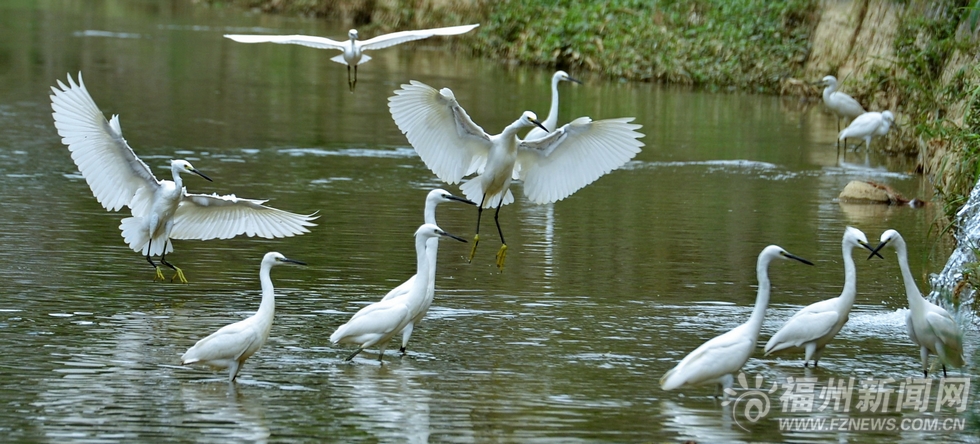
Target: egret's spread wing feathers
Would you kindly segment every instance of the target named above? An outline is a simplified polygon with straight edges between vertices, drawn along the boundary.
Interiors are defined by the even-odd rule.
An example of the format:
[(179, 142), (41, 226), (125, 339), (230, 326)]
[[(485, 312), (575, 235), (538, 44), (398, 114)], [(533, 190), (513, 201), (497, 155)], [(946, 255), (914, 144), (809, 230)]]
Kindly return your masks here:
[(409, 84), (403, 84), (389, 100), (389, 108), (396, 124), (419, 154), (425, 164), (442, 180), (451, 184), (456, 184), (466, 175), (476, 171), (484, 165), (491, 146), (490, 136), (480, 127), (473, 122), (462, 107), (460, 107), (451, 91), (445, 87), (440, 91), (414, 80)]
[(621, 166), (634, 157), (644, 144), (638, 140), (644, 135), (636, 131), (641, 125), (628, 123), (634, 118), (622, 118), (594, 121), (585, 116), (561, 127), (539, 139), (522, 141), (518, 148), (518, 161), (526, 195), (534, 203), (542, 204), (561, 200), (607, 173)]
[(835, 311), (809, 311), (804, 308), (784, 324), (770, 339), (765, 346), (764, 350), (766, 354), (792, 347), (800, 347), (804, 344), (821, 338), (830, 333), (840, 318), (840, 314)]
[(69, 76), (67, 86), (59, 80), (58, 88), (52, 87), (51, 99), (55, 125), (63, 143), (67, 145), (74, 161), (99, 202), (108, 210), (115, 211), (130, 205), (136, 192), (142, 187), (157, 188), (158, 182), (147, 166), (135, 154), (122, 135), (118, 115), (107, 121), (88, 92), (79, 73), (78, 84)]
[(322, 37), (301, 35), (249, 35), (227, 34), (223, 36), (240, 43), (265, 43), (294, 44), (321, 49), (333, 49), (342, 50), (350, 43), (346, 41), (337, 41)]
[(201, 240), (230, 238), (242, 234), (267, 238), (275, 238), (288, 237), (309, 232), (307, 227), (316, 226), (311, 221), (317, 218), (316, 214), (300, 215), (262, 205), (266, 201), (238, 198), (233, 195), (221, 196), (217, 195), (185, 194), (174, 215), (174, 223), (170, 239), (194, 239)]
[(377, 36), (367, 40), (359, 41), (358, 44), (362, 49), (367, 50), (381, 49), (406, 42), (423, 39), (434, 36), (443, 36), (463, 34), (479, 26), (479, 24), (465, 25), (422, 30), (417, 30), (401, 31), (383, 35)]

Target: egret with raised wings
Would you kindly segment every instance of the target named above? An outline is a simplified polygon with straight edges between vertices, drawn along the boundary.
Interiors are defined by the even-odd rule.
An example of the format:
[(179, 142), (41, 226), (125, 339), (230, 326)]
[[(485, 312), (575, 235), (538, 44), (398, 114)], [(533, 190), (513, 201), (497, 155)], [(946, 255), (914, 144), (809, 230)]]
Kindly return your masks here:
[(151, 256), (160, 256), (160, 263), (175, 270), (174, 279), (187, 283), (183, 271), (166, 260), (165, 255), (173, 251), (172, 239), (226, 239), (242, 234), (267, 238), (289, 237), (308, 232), (315, 215), (299, 215), (263, 205), (264, 201), (217, 195), (187, 194), (181, 179), (181, 173), (195, 173), (210, 181), (185, 160), (171, 160), (172, 180), (158, 180), (144, 162), (139, 159), (123, 137), (118, 114), (107, 121), (89, 94), (79, 73), (78, 84), (68, 75), (68, 86), (59, 80), (51, 96), (54, 122), (63, 143), (68, 147), (73, 159), (98, 201), (109, 211), (119, 211), (123, 206), (131, 208), (132, 216), (122, 220), (120, 226), (125, 241), (134, 251), (141, 252), (156, 270), (156, 279), (164, 279), (160, 265), (154, 263)]
[(906, 291), (909, 308), (906, 318), (907, 331), (912, 342), (919, 346), (924, 376), (928, 376), (928, 357), (930, 353), (938, 356), (945, 377), (947, 364), (957, 368), (961, 367), (965, 364), (963, 353), (962, 331), (951, 315), (943, 308), (926, 300), (919, 291), (909, 268), (907, 256), (907, 246), (901, 235), (896, 230), (890, 229), (882, 233), (879, 244), (873, 250), (872, 255), (886, 246), (893, 248), (896, 252)]
[(545, 130), (537, 127), (532, 127), (530, 131), (524, 137), (525, 140), (533, 140), (544, 136), (556, 129), (558, 120), (559, 102), (559, 97), (558, 86), (560, 82), (567, 81), (582, 84), (582, 82), (576, 79), (571, 77), (564, 71), (559, 70), (555, 72), (551, 80), (551, 106), (547, 117), (541, 123)]
[[(366, 50), (373, 50), (385, 48), (406, 42), (428, 38), (434, 36), (446, 36), (463, 34), (479, 26), (479, 24), (466, 25), (420, 30), (401, 31), (377, 36), (367, 40), (359, 40), (358, 30), (350, 29), (348, 35), (349, 40), (337, 41), (323, 37), (300, 35), (251, 35), (227, 34), (223, 36), (240, 43), (263, 43), (296, 44), (321, 49), (334, 49), (344, 52), (330, 59), (335, 62), (347, 65), (349, 88), (353, 93), (357, 80), (357, 66), (370, 61), (371, 57), (363, 53)], [(353, 75), (350, 73), (353, 66)]]
[(538, 139), (521, 141), (516, 134), (519, 130), (533, 125), (545, 130), (533, 112), (526, 111), (498, 135), (489, 134), (471, 120), (449, 88), (436, 89), (417, 81), (402, 85), (389, 100), (389, 108), (396, 124), (429, 168), (442, 180), (451, 184), (459, 183), (463, 177), (477, 172), (477, 176), (462, 184), (459, 188), (470, 201), (479, 202), (477, 227), (470, 259), (474, 257), (479, 238), (480, 219), (485, 208), (496, 208), (494, 219), (502, 245), (497, 254), (496, 266), (503, 269), (507, 248), (498, 219), (500, 207), (515, 201), (509, 186), (514, 179), (523, 180), (525, 196), (533, 203), (541, 204), (559, 201), (611, 171), (620, 167), (639, 153), (644, 144), (637, 139), (644, 135), (636, 131), (641, 125), (631, 124), (633, 117), (593, 121), (587, 117), (581, 117)]
[(758, 286), (755, 306), (747, 322), (729, 331), (706, 342), (689, 354), (659, 380), (662, 390), (671, 390), (684, 386), (714, 383), (722, 389), (731, 387), (734, 380), (733, 373), (739, 371), (748, 360), (756, 346), (756, 343), (770, 298), (771, 285), (768, 275), (768, 266), (773, 259), (793, 259), (812, 266), (811, 262), (791, 254), (779, 246), (769, 245), (758, 255), (756, 270)]

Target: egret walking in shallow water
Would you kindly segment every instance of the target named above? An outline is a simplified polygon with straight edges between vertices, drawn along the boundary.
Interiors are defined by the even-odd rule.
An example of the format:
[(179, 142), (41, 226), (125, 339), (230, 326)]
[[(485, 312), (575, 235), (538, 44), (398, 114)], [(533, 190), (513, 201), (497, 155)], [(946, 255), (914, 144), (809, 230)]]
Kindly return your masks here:
[(175, 270), (174, 278), (187, 282), (182, 270), (166, 261), (165, 255), (173, 251), (172, 239), (226, 239), (242, 234), (267, 238), (289, 237), (307, 232), (316, 216), (295, 214), (262, 205), (265, 201), (215, 195), (187, 194), (181, 179), (181, 173), (194, 173), (210, 181), (208, 177), (196, 170), (188, 161), (171, 160), (172, 180), (158, 180), (143, 161), (139, 159), (123, 137), (118, 115), (107, 121), (89, 94), (79, 73), (77, 85), (69, 75), (67, 85), (60, 81), (51, 96), (55, 126), (72, 155), (74, 161), (99, 202), (108, 210), (117, 211), (126, 206), (130, 207), (132, 216), (122, 220), (120, 226), (125, 241), (134, 251), (141, 252), (156, 270), (156, 278), (164, 279), (160, 265), (154, 263), (151, 256), (160, 256), (160, 263)]
[(555, 72), (551, 80), (551, 106), (546, 119), (541, 122), (545, 130), (537, 127), (532, 127), (530, 131), (525, 135), (524, 140), (532, 140), (542, 137), (555, 130), (557, 126), (559, 106), (558, 86), (561, 81), (568, 81), (580, 84), (583, 82), (571, 77), (564, 71), (559, 70)]
[(350, 320), (338, 328), (329, 338), (333, 344), (344, 343), (357, 345), (358, 349), (345, 359), (349, 361), (364, 349), (376, 345), (380, 348), (378, 361), (383, 361), (384, 351), (390, 339), (403, 330), (412, 322), (427, 294), (431, 285), (429, 269), (435, 267), (436, 254), (427, 255), (426, 248), (437, 248), (437, 241), (429, 245), (430, 240), (443, 236), (449, 237), (463, 242), (467, 242), (442, 230), (438, 226), (431, 224), (423, 224), (415, 233), (415, 240), (418, 262), (416, 275), (408, 292), (397, 297), (388, 298), (364, 307), (354, 314)]
[[(421, 30), (401, 31), (378, 36), (363, 41), (359, 40), (358, 30), (350, 29), (348, 35), (349, 40), (337, 41), (322, 37), (299, 35), (250, 35), (228, 34), (223, 36), (237, 42), (246, 43), (262, 43), (267, 42), (283, 44), (296, 44), (321, 49), (335, 49), (344, 52), (339, 55), (331, 58), (332, 61), (347, 65), (349, 88), (353, 93), (357, 80), (357, 66), (370, 61), (371, 57), (363, 53), (366, 50), (372, 50), (385, 48), (406, 42), (428, 38), (434, 36), (446, 36), (463, 34), (479, 26), (478, 24), (466, 25)], [(353, 75), (350, 73), (353, 66)]]
[(766, 355), (786, 349), (803, 349), (805, 353), (804, 358), (804, 367), (812, 359), (816, 368), (824, 348), (836, 335), (847, 321), (856, 296), (856, 269), (852, 254), (853, 249), (860, 246), (870, 251), (872, 250), (864, 233), (854, 227), (846, 227), (842, 242), (842, 250), (845, 274), (843, 290), (839, 297), (825, 300), (804, 307), (784, 324), (771, 338), (766, 344), (764, 350)]
[(586, 117), (579, 118), (538, 139), (521, 141), (516, 134), (520, 129), (532, 126), (543, 127), (533, 112), (526, 111), (498, 135), (490, 135), (473, 122), (448, 88), (437, 90), (416, 80), (401, 86), (389, 100), (389, 107), (395, 122), (428, 167), (442, 180), (451, 184), (459, 183), (463, 177), (475, 173), (479, 174), (461, 185), (460, 189), (469, 200), (479, 202), (477, 226), (470, 261), (475, 253), (479, 238), (480, 219), (485, 208), (496, 208), (494, 219), (502, 245), (497, 254), (497, 267), (503, 269), (507, 247), (498, 219), (500, 207), (515, 201), (509, 187), (513, 179), (523, 180), (525, 194), (531, 202), (541, 204), (561, 200), (607, 173), (623, 165), (639, 152), (643, 144), (638, 139), (644, 135), (635, 131), (642, 126), (630, 123), (634, 118), (624, 118), (594, 121)]
[(864, 108), (856, 99), (844, 93), (837, 91), (838, 82), (835, 76), (827, 75), (818, 83), (825, 87), (822, 95), (824, 103), (837, 117), (837, 132), (841, 131), (840, 125), (841, 119), (845, 117), (853, 119), (866, 112)]
[[(439, 236), (429, 239), (422, 249), (417, 247), (417, 261), (427, 260), (429, 276), (429, 284), (424, 298), (414, 307), (412, 320), (402, 331), (402, 344), (399, 351), (404, 354), (409, 340), (415, 327), (426, 314), (434, 298), (435, 277)], [(424, 222), (428, 224), (437, 225), (435, 215), (436, 207), (442, 203), (455, 201), (475, 205), (472, 201), (456, 196), (442, 189), (433, 189), (427, 195), (424, 208)], [(410, 293), (415, 283), (416, 276), (414, 275), (394, 289), (392, 289), (381, 301), (403, 296)]]
[(909, 268), (907, 256), (907, 247), (902, 235), (890, 228), (881, 235), (880, 242), (872, 253), (876, 252), (887, 246), (895, 249), (904, 283), (909, 307), (906, 317), (907, 332), (912, 342), (919, 346), (924, 376), (928, 376), (928, 357), (930, 353), (937, 355), (942, 366), (945, 378), (947, 364), (957, 368), (962, 367), (965, 363), (963, 355), (962, 332), (952, 316), (943, 308), (926, 300), (919, 291)]
[(200, 363), (219, 369), (229, 369), (229, 382), (234, 381), (244, 362), (264, 344), (269, 336), (274, 317), (275, 305), (274, 287), (270, 275), (270, 270), (274, 266), (286, 263), (305, 265), (305, 263), (287, 258), (276, 252), (270, 252), (264, 255), (259, 273), (262, 292), (262, 299), (258, 310), (253, 316), (226, 326), (199, 341), (181, 356), (181, 365)]
[(839, 140), (844, 140), (848, 138), (859, 138), (864, 140), (866, 150), (870, 150), (870, 144), (873, 137), (886, 135), (894, 123), (894, 115), (888, 110), (883, 112), (869, 112), (862, 114), (851, 122), (849, 126), (839, 133)]
[(768, 275), (768, 266), (773, 259), (791, 259), (812, 265), (809, 261), (793, 255), (778, 246), (771, 245), (762, 250), (758, 257), (756, 269), (758, 285), (755, 307), (748, 321), (726, 333), (707, 341), (688, 355), (678, 364), (660, 379), (662, 389), (671, 390), (684, 386), (714, 383), (719, 385), (722, 389), (731, 387), (734, 379), (732, 374), (740, 369), (747, 361), (755, 348), (770, 296), (770, 281)]

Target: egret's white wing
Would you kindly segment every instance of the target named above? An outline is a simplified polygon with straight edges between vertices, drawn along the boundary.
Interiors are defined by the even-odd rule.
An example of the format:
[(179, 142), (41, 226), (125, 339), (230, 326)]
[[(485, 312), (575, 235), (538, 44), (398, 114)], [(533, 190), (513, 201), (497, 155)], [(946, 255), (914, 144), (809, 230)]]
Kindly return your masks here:
[(434, 36), (443, 36), (463, 34), (479, 26), (479, 24), (474, 24), (470, 25), (466, 25), (420, 30), (401, 31), (377, 36), (370, 39), (356, 42), (358, 46), (365, 50), (371, 50), (384, 48), (402, 43), (426, 38)]
[(199, 341), (182, 355), (181, 359), (183, 364), (189, 364), (201, 361), (236, 360), (244, 354), (253, 342), (260, 340), (260, 336), (250, 323), (242, 321), (226, 326)]
[(133, 197), (140, 188), (156, 189), (158, 182), (145, 163), (139, 159), (123, 137), (117, 115), (108, 122), (89, 94), (79, 73), (78, 84), (68, 75), (68, 87), (58, 79), (58, 88), (52, 87), (51, 98), (54, 122), (63, 143), (68, 146), (74, 161), (99, 202), (108, 210), (115, 211), (131, 204)]
[(233, 195), (221, 196), (217, 195), (185, 194), (174, 215), (174, 223), (170, 239), (194, 239), (201, 240), (230, 238), (242, 234), (267, 238), (275, 238), (288, 237), (309, 232), (306, 227), (316, 226), (311, 221), (317, 218), (316, 214), (300, 215), (262, 205), (266, 201), (238, 198)]
[(941, 347), (937, 347), (936, 353), (949, 362), (947, 363), (957, 367), (963, 366), (964, 362), (962, 356), (963, 351), (962, 340), (962, 334), (955, 322), (946, 312), (940, 313), (934, 311), (930, 311), (925, 314), (925, 319), (936, 336)]
[(413, 286), (417, 275), (414, 275), (398, 286), (389, 291), (382, 299), (383, 301), (399, 297), (409, 293)]
[(846, 116), (854, 118), (866, 112), (863, 106), (854, 98), (842, 92), (835, 92), (831, 94), (831, 100), (837, 111)]
[(670, 390), (686, 384), (693, 385), (709, 381), (738, 370), (746, 361), (755, 345), (753, 341), (742, 334), (740, 327), (714, 338), (703, 344), (688, 355), (673, 369), (663, 376), (660, 382), (663, 389)]
[(811, 311), (804, 308), (784, 324), (770, 339), (766, 344), (764, 348), (766, 354), (792, 347), (799, 347), (808, 342), (814, 341), (823, 337), (830, 333), (840, 318), (840, 314), (835, 311)]
[(333, 49), (342, 50), (347, 46), (348, 42), (344, 41), (337, 41), (322, 37), (301, 35), (249, 35), (227, 34), (223, 36), (241, 43), (265, 43), (294, 44), (321, 49)]
[(414, 79), (408, 84), (404, 84), (389, 99), (389, 108), (396, 125), (402, 131), (428, 167), (442, 180), (451, 184), (456, 184), (466, 175), (476, 171), (484, 165), (491, 146), (490, 136), (480, 127), (475, 124), (456, 100), (451, 90), (444, 88), (439, 91)]
[(368, 305), (360, 310), (346, 323), (338, 328), (330, 337), (331, 343), (352, 343), (367, 347), (391, 338), (394, 334), (402, 329), (411, 319), (411, 313), (407, 305), (397, 300), (389, 300)]
[(518, 161), (526, 195), (532, 202), (540, 204), (559, 201), (611, 171), (620, 167), (639, 153), (644, 144), (638, 140), (645, 135), (636, 131), (641, 125), (628, 123), (634, 118), (623, 118), (593, 121), (587, 117), (582, 117), (555, 130), (543, 138), (522, 141), (518, 147)]
[(842, 140), (845, 138), (861, 138), (869, 135), (876, 131), (883, 121), (881, 114), (877, 112), (867, 112), (854, 119), (845, 129), (841, 131), (839, 138)]

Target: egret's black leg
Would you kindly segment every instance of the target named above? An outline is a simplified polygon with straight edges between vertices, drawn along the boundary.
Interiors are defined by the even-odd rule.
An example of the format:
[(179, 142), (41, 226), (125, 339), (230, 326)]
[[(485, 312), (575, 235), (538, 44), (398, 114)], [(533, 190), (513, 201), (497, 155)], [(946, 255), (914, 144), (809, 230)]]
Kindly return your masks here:
[(361, 348), (359, 348), (351, 354), (345, 358), (345, 361), (350, 361), (364, 349)]
[[(161, 257), (161, 263), (167, 266), (175, 271), (175, 275), (171, 279), (172, 283), (174, 279), (178, 279), (182, 283), (188, 283), (181, 269), (166, 261), (165, 258), (167, 247), (166, 249), (166, 242)], [(168, 238), (167, 242), (170, 242)]]
[(354, 73), (353, 78), (353, 80), (351, 84), (351, 91), (353, 94), (355, 87), (356, 89), (357, 77), (357, 66), (356, 64), (353, 68)]
[(501, 240), (502, 246), (498, 251), (496, 257), (496, 262), (498, 269), (502, 271), (506, 257), (507, 247), (499, 222), (499, 212), (502, 205), (502, 199), (500, 204), (498, 205), (494, 216), (495, 223)]
[(147, 251), (146, 260), (154, 267), (156, 271), (156, 275), (153, 280), (161, 280), (161, 281), (165, 280), (160, 265), (154, 263), (151, 258), (152, 244), (152, 238), (148, 243), (147, 247)]
[(942, 365), (943, 373), (943, 377), (946, 378), (947, 376), (945, 364)]
[(483, 204), (485, 203), (486, 195), (485, 193), (478, 207), (478, 213), (477, 224), (474, 238), (474, 242), (472, 247), (468, 262), (472, 262), (472, 260), (475, 255), (476, 249), (479, 242), (479, 237), (481, 218), (482, 218)]

